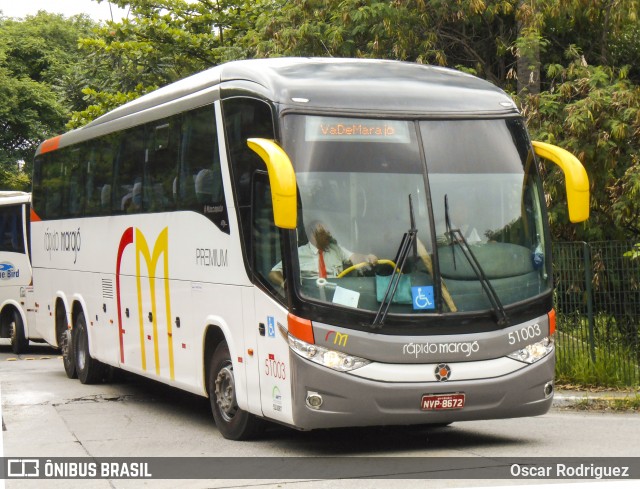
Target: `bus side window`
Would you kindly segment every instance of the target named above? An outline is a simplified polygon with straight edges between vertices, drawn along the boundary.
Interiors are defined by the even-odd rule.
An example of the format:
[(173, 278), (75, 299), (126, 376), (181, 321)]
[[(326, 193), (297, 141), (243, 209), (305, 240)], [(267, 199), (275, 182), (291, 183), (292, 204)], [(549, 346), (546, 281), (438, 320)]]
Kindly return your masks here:
[(96, 176), (95, 160), (96, 156), (95, 146), (88, 142), (83, 161), (85, 169), (85, 206), (84, 215), (94, 215), (99, 208), (100, 196), (100, 189), (95, 187), (94, 180)]
[(35, 213), (36, 213), (42, 218), (46, 218), (44, 204), (46, 201), (45, 194), (47, 191), (44, 185), (44, 175), (47, 162), (50, 158), (50, 154), (42, 154), (35, 157), (34, 164), (32, 182), (32, 207)]
[(84, 173), (85, 167), (83, 164), (85, 144), (67, 149), (68, 155), (65, 162), (66, 166), (65, 173), (67, 177), (66, 182), (64, 196), (64, 204), (63, 213), (64, 217), (78, 217), (83, 215), (85, 203), (84, 181), (85, 177)]
[(55, 151), (40, 161), (43, 165), (41, 170), (38, 174), (38, 182), (36, 186), (41, 187), (40, 195), (43, 195), (44, 209), (43, 218), (51, 219), (81, 216), (84, 210), (83, 168), (80, 162), (80, 146), (71, 146)]
[(198, 210), (195, 192), (195, 176), (196, 166), (201, 159), (197, 155), (197, 147), (193, 139), (197, 139), (194, 114), (190, 113), (185, 116), (181, 130), (181, 144), (178, 170), (178, 174), (173, 183), (173, 193), (178, 209), (183, 210)]
[(106, 215), (110, 214), (111, 210), (111, 198), (113, 155), (113, 136), (108, 136), (90, 142), (85, 155), (86, 173), (86, 179), (85, 183), (86, 191), (86, 200), (85, 215), (89, 216)]
[(42, 217), (49, 219), (54, 219), (62, 217), (62, 208), (64, 185), (65, 176), (63, 171), (64, 167), (63, 160), (64, 156), (59, 156), (56, 152), (51, 153), (59, 157), (56, 159), (52, 158), (50, 154), (44, 161), (42, 169), (42, 179), (41, 184), (43, 191), (41, 194), (44, 198), (42, 200), (44, 207), (44, 212)]
[(22, 227), (22, 205), (10, 205), (2, 208), (0, 212), (0, 251), (9, 252), (24, 253), (24, 243)]
[(273, 209), (270, 184), (268, 174), (262, 171), (256, 171), (253, 176), (252, 181), (253, 197), (252, 210), (252, 266), (254, 271), (265, 285), (273, 289), (280, 296), (284, 297), (284, 288), (274, 288), (272, 283), (268, 279), (269, 274), (275, 265), (282, 262), (280, 234), (274, 223)]
[(176, 200), (179, 209), (193, 210), (203, 214), (215, 224), (225, 233), (229, 233), (228, 219), (222, 180), (221, 167), (214, 107), (211, 105), (185, 114), (182, 128), (181, 151), (178, 175), (175, 185)]
[(154, 122), (148, 125), (147, 130), (148, 138), (143, 181), (143, 208), (145, 212), (155, 212), (170, 211), (175, 209), (175, 201), (173, 197), (173, 183), (176, 177), (176, 172), (178, 161), (178, 152), (180, 144), (180, 116)]
[[(223, 101), (223, 113), (225, 124), (225, 130), (233, 182), (236, 192), (240, 224), (242, 229), (242, 237), (244, 241), (245, 251), (248, 257), (253, 256), (252, 245), (253, 226), (251, 212), (252, 196), (251, 181), (255, 171), (266, 171), (266, 166), (260, 158), (247, 144), (247, 139), (252, 138), (274, 139), (274, 127), (272, 114), (270, 106), (262, 101), (254, 99), (237, 97), (228, 99)], [(271, 207), (271, 202), (266, 203)], [(252, 262), (251, 267), (256, 266)]]
[(114, 166), (114, 184), (111, 190), (112, 196), (112, 210), (114, 214), (142, 212), (142, 194), (141, 190), (143, 169), (147, 155), (145, 144), (145, 129), (143, 125), (121, 134)]

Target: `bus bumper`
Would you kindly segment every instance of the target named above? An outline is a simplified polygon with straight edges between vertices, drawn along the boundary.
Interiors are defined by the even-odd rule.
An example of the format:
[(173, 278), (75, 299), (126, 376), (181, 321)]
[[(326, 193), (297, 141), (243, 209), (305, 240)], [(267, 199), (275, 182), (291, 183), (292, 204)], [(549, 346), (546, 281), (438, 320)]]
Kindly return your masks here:
[[(300, 429), (310, 429), (356, 426), (438, 424), (472, 420), (509, 418), (542, 415), (550, 409), (553, 398), (552, 386), (555, 366), (555, 351), (539, 361), (504, 376), (470, 381), (442, 382), (379, 382), (336, 371), (317, 365), (291, 353), (292, 371), (297, 373), (293, 378), (293, 425)], [(464, 407), (460, 409), (421, 410), (422, 395), (450, 394), (463, 393), (465, 398)], [(309, 404), (317, 404), (319, 400), (318, 395), (322, 404), (314, 408)]]

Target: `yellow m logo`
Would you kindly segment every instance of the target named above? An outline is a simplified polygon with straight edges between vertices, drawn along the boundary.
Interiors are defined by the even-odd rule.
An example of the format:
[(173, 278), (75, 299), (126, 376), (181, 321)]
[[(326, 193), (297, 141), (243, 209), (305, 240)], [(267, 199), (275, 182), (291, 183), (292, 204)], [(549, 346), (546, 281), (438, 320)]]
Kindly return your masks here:
[(142, 300), (141, 273), (141, 258), (143, 259), (148, 271), (149, 287), (151, 302), (151, 320), (153, 328), (154, 354), (156, 375), (160, 375), (160, 367), (156, 296), (156, 271), (161, 254), (163, 258), (163, 271), (164, 299), (166, 311), (168, 352), (169, 356), (169, 366), (170, 378), (174, 380), (174, 363), (171, 318), (169, 276), (168, 241), (168, 229), (166, 226), (158, 235), (151, 253), (144, 234), (136, 227), (135, 232), (136, 266), (137, 293), (139, 317), (140, 340), (142, 367), (146, 371), (146, 359), (144, 335), (144, 322)]
[(338, 345), (341, 346), (346, 347), (348, 338), (348, 334), (343, 334), (339, 332), (335, 332), (335, 335), (333, 343)]
[(333, 344), (334, 344), (341, 346), (346, 347), (348, 339), (348, 334), (344, 334), (336, 331), (334, 330), (329, 330), (325, 336), (325, 341), (329, 341), (329, 338), (332, 334), (336, 336), (334, 336)]

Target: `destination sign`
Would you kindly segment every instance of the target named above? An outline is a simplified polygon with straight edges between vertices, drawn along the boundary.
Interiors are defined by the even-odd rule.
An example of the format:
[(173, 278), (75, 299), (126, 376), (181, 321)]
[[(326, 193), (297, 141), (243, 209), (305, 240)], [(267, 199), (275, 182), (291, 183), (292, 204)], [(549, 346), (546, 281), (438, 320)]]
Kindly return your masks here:
[(410, 142), (408, 122), (404, 121), (368, 119), (342, 118), (312, 116), (306, 116), (305, 141), (338, 141), (406, 143)]

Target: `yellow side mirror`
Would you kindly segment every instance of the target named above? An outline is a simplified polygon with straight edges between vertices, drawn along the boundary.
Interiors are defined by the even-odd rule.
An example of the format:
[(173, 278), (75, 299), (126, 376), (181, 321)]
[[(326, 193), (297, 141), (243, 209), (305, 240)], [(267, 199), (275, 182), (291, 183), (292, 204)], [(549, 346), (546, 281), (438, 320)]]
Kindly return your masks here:
[(295, 174), (290, 159), (281, 147), (271, 140), (250, 137), (247, 141), (248, 146), (259, 155), (266, 165), (270, 182), (275, 225), (280, 228), (295, 229), (297, 225), (297, 192)]
[(559, 166), (563, 170), (565, 177), (567, 198), (570, 221), (575, 223), (585, 221), (589, 216), (589, 182), (587, 173), (580, 161), (571, 153), (557, 146), (537, 141), (532, 142), (535, 153), (540, 157), (551, 161)]

